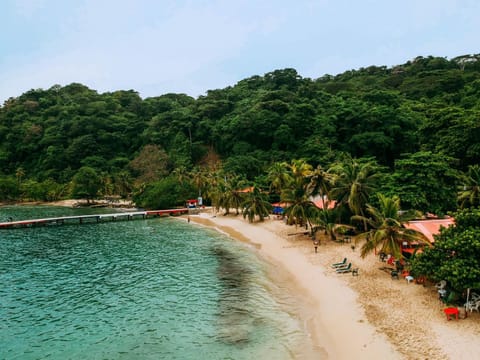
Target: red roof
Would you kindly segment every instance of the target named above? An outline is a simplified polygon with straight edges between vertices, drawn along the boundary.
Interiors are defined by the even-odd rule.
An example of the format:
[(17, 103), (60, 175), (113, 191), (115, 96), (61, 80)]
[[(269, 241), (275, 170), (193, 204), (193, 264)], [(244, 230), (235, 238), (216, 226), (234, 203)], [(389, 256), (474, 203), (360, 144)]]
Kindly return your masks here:
[(450, 217), (449, 218), (439, 219), (420, 220), (416, 220), (410, 221), (404, 224), (405, 228), (416, 230), (420, 232), (426, 236), (432, 244), (434, 241), (433, 235), (439, 234), (441, 226), (447, 228), (447, 227), (454, 224), (454, 219)]
[[(324, 202), (322, 199), (319, 199), (312, 201), (316, 207), (321, 208), (319, 209), (324, 209)], [(287, 207), (289, 206), (289, 204), (284, 202), (276, 202), (278, 203), (273, 203), (272, 206)], [(332, 209), (335, 207), (336, 201), (332, 200), (328, 203), (328, 209)]]
[(253, 192), (254, 187), (252, 186), (253, 187), (244, 188), (246, 189), (237, 190), (238, 193), (248, 193)]
[(325, 201), (325, 200), (321, 198), (316, 200), (315, 199), (314, 203), (318, 208), (323, 209), (324, 209), (326, 205), (328, 205), (328, 209), (332, 209), (335, 207), (336, 203), (336, 201), (335, 200)]

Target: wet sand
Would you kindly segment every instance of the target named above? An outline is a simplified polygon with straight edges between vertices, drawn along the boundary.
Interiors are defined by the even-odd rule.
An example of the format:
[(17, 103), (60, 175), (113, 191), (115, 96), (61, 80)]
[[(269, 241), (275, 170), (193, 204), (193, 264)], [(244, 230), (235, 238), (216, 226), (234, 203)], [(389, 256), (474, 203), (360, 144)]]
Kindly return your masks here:
[[(480, 353), (480, 313), (474, 312), (465, 319), (447, 321), (443, 312), (444, 306), (439, 300), (433, 284), (420, 285), (409, 283), (404, 279), (392, 280), (390, 274), (379, 269), (386, 265), (373, 254), (362, 260), (358, 248), (352, 249), (352, 243), (337, 243), (319, 235), (320, 244), (316, 254), (311, 238), (303, 234), (303, 229), (285, 225), (283, 221), (272, 218), (262, 223), (249, 223), (240, 216), (214, 216), (208, 212), (189, 216), (192, 222), (214, 228), (238, 240), (253, 244), (262, 256), (291, 273), (292, 287), (300, 297), (307, 299), (311, 307), (307, 321), (310, 333), (316, 346), (325, 350), (328, 359), (475, 359)], [(330, 264), (340, 261), (345, 257), (359, 270), (359, 275), (353, 277), (351, 273), (337, 274)]]

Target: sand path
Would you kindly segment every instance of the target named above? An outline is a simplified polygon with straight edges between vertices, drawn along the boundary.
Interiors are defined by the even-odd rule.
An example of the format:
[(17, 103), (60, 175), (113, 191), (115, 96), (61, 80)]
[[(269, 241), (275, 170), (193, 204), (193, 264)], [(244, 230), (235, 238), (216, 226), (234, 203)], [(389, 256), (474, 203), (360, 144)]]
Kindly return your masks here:
[[(217, 229), (239, 240), (254, 244), (260, 254), (290, 273), (300, 296), (311, 299), (312, 307), (308, 321), (312, 336), (318, 347), (325, 348), (329, 359), (473, 359), (480, 357), (480, 314), (475, 312), (465, 319), (448, 321), (443, 313), (443, 306), (436, 296), (436, 290), (431, 283), (425, 286), (408, 283), (403, 279), (393, 281), (388, 273), (378, 269), (386, 265), (373, 255), (361, 260), (358, 249), (352, 250), (351, 244), (339, 244), (320, 236), (320, 245), (316, 254), (310, 237), (303, 235), (288, 235), (294, 233), (300, 233), (304, 230), (286, 225), (280, 220), (270, 219), (262, 223), (250, 224), (240, 216), (214, 216), (207, 212), (189, 218), (194, 222)], [(349, 274), (337, 274), (329, 265), (347, 257), (359, 271), (359, 277)]]

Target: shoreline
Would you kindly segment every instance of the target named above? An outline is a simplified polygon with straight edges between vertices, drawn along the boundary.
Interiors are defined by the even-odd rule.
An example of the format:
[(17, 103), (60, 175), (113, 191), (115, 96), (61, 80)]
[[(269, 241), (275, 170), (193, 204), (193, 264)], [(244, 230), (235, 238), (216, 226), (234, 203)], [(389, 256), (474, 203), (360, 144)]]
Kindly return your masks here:
[[(476, 359), (480, 351), (480, 312), (469, 313), (466, 319), (447, 321), (443, 310), (445, 306), (438, 299), (437, 291), (433, 284), (419, 285), (402, 280), (393, 280), (389, 274), (380, 270), (386, 265), (373, 255), (361, 259), (359, 250), (353, 247), (354, 242), (340, 244), (325, 238), (322, 234), (316, 234), (320, 243), (317, 254), (314, 250), (312, 240), (296, 227), (287, 225), (273, 217), (263, 222), (248, 223), (242, 216), (214, 214), (207, 208), (199, 214), (177, 217), (182, 221), (190, 221), (198, 225), (208, 227), (225, 234), (233, 239), (246, 243), (267, 262), (281, 268), (288, 276), (280, 276), (277, 281), (295, 293), (306, 308), (299, 312), (316, 351), (316, 357), (309, 354), (296, 354), (302, 359), (339, 359), (437, 359)], [(329, 264), (341, 261), (346, 256), (354, 269), (359, 268), (359, 277), (349, 274), (336, 274)], [(44, 205), (71, 207), (78, 200), (65, 200), (61, 202), (1, 204), (5, 206)]]
[[(362, 260), (358, 250), (351, 248), (351, 244), (339, 244), (321, 237), (318, 253), (314, 252), (312, 241), (307, 235), (290, 235), (297, 232), (294, 227), (285, 225), (282, 221), (271, 218), (262, 223), (249, 223), (240, 216), (213, 216), (208, 212), (189, 216), (192, 222), (215, 229), (237, 240), (253, 245), (261, 257), (287, 271), (293, 283), (287, 285), (298, 293), (299, 298), (306, 299), (310, 306), (306, 324), (316, 348), (325, 350), (328, 359), (451, 359), (474, 359), (480, 352), (480, 342), (477, 337), (480, 332), (480, 313), (472, 312), (464, 319), (447, 321), (443, 312), (444, 305), (439, 301), (434, 285), (425, 286), (408, 283), (404, 280), (392, 280), (390, 275), (379, 269), (385, 265), (373, 254)], [(330, 264), (340, 261), (346, 256), (353, 267), (359, 268), (359, 276), (335, 273)]]
[(356, 295), (350, 288), (339, 282), (326, 276), (322, 268), (304, 260), (304, 254), (287, 240), (259, 223), (250, 224), (242, 219), (221, 216), (213, 217), (203, 212), (198, 216), (189, 216), (192, 222), (215, 229), (237, 240), (253, 245), (262, 257), (272, 263), (282, 267), (288, 273), (293, 283), (287, 284), (301, 298), (311, 305), (308, 311), (309, 316), (305, 319), (306, 326), (315, 348), (324, 354), (327, 359), (368, 359), (385, 358), (387, 354), (389, 359), (402, 359), (383, 335), (376, 332), (374, 327), (370, 325), (366, 319), (361, 307), (356, 304)]

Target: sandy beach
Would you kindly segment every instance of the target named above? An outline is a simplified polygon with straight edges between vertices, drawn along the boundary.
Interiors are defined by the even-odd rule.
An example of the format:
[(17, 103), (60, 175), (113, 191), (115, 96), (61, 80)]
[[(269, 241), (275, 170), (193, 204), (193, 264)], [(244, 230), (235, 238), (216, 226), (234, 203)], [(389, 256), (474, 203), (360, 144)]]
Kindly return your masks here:
[[(409, 283), (404, 279), (393, 280), (388, 272), (380, 270), (387, 265), (372, 254), (364, 259), (360, 257), (359, 246), (352, 250), (353, 243), (339, 243), (332, 241), (321, 234), (316, 234), (320, 244), (316, 254), (311, 237), (303, 234), (305, 229), (287, 225), (280, 219), (272, 217), (264, 222), (249, 223), (241, 216), (214, 214), (207, 210), (199, 214), (189, 216), (192, 223), (213, 228), (237, 240), (251, 244), (258, 251), (259, 255), (288, 273), (288, 287), (298, 294), (309, 307), (302, 312), (306, 317), (305, 322), (314, 344), (326, 359), (478, 359), (480, 352), (480, 312), (468, 313), (466, 318), (447, 320), (443, 310), (446, 306), (439, 301), (437, 291), (433, 284), (420, 285)], [(337, 274), (330, 264), (341, 261), (345, 256), (358, 270), (358, 277), (350, 273)], [(58, 202), (41, 204), (74, 207), (78, 200), (64, 200)], [(299, 358), (306, 359), (304, 354)]]
[[(316, 346), (325, 350), (327, 359), (476, 359), (480, 353), (480, 316), (478, 312), (468, 313), (467, 318), (448, 321), (443, 311), (444, 305), (439, 301), (434, 284), (420, 285), (403, 280), (393, 280), (387, 272), (379, 269), (386, 265), (373, 255), (361, 259), (358, 248), (353, 250), (350, 243), (340, 244), (319, 236), (320, 245), (316, 254), (310, 237), (302, 234), (303, 229), (285, 225), (280, 219), (272, 218), (262, 223), (249, 223), (240, 216), (226, 216), (206, 212), (189, 216), (192, 222), (214, 228), (238, 240), (253, 244), (261, 255), (291, 274), (292, 286), (302, 298), (308, 299), (308, 329)], [(351, 273), (337, 274), (330, 264), (340, 261), (345, 257), (359, 270), (359, 275), (353, 277)]]

